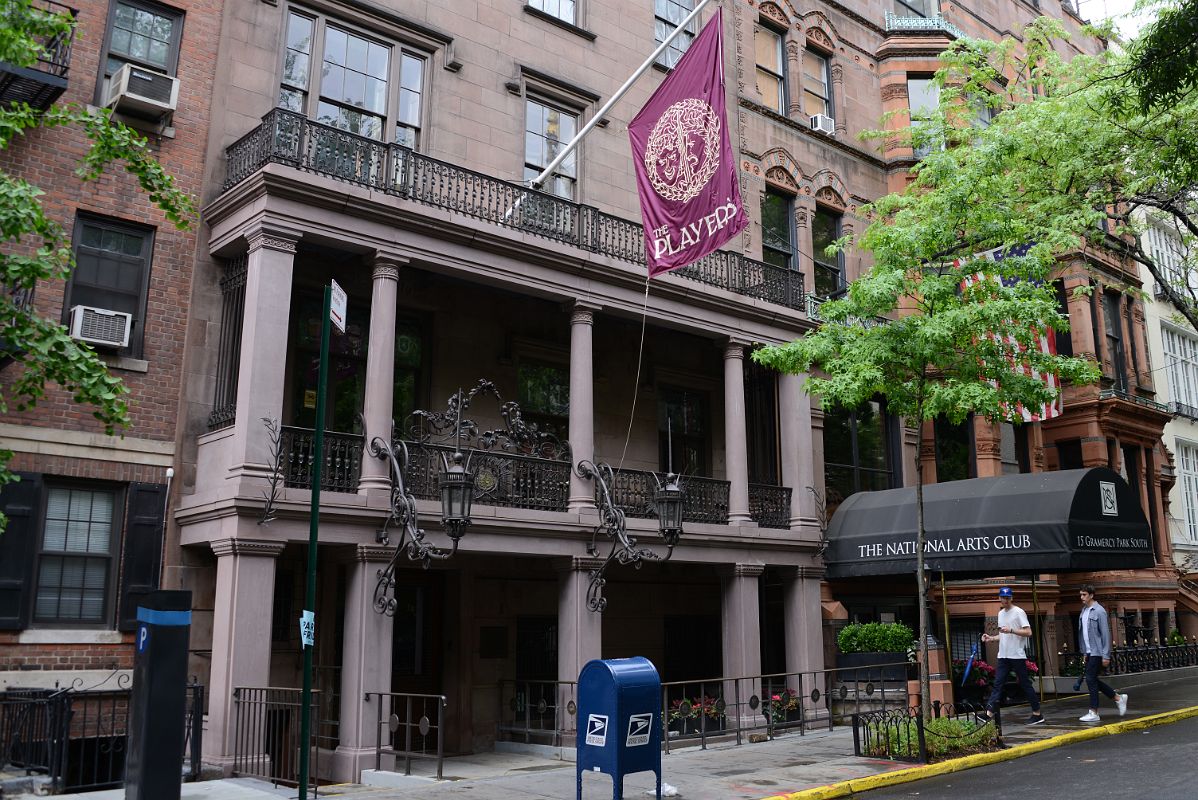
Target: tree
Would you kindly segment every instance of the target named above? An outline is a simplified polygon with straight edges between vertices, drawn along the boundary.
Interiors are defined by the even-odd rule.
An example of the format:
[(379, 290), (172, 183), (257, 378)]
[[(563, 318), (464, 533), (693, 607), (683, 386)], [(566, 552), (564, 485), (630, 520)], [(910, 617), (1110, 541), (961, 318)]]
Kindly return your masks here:
[(1180, 102), (1198, 86), (1198, 0), (1174, 0), (1174, 2), (1154, 3), (1161, 6), (1158, 18), (1145, 29), (1131, 47), (1131, 70), (1128, 77), (1137, 92), (1141, 108), (1145, 113), (1155, 108), (1166, 108)]
[[(56, 384), (72, 394), (74, 401), (89, 406), (108, 434), (130, 425), (124, 387), (89, 346), (72, 338), (61, 324), (39, 314), (30, 301), (37, 282), (67, 277), (74, 264), (70, 242), (60, 223), (47, 215), (41, 201), (44, 191), (19, 177), (0, 169), (0, 354), (19, 363), (20, 371), (0, 396), (0, 414), (7, 411), (10, 400), (19, 411), (33, 408), (44, 395), (48, 384)], [(83, 181), (95, 181), (111, 166), (119, 162), (172, 223), (184, 229), (194, 214), (194, 204), (151, 155), (146, 139), (130, 128), (112, 121), (107, 111), (97, 111), (75, 104), (60, 104), (41, 112), (21, 102), (0, 107), (0, 151), (7, 150), (15, 140), (39, 129), (73, 127), (84, 133), (90, 145), (75, 173)], [(23, 67), (33, 66), (46, 51), (45, 43), (73, 34), (73, 18), (34, 7), (29, 0), (6, 0), (0, 13), (0, 61)], [(13, 454), (0, 448), (0, 485), (14, 479), (7, 466)], [(0, 513), (0, 532), (6, 521)]]
[[(1054, 93), (1054, 74), (1041, 69), (1053, 60), (1051, 23), (1041, 21), (1030, 28), (1020, 51), (1014, 42), (963, 42), (945, 56), (945, 66), (936, 77), (941, 87), (941, 106), (915, 129), (875, 132), (876, 137), (906, 137), (918, 144), (938, 144), (915, 170), (915, 180), (906, 191), (881, 198), (864, 210), (872, 220), (858, 240), (842, 239), (832, 249), (859, 247), (873, 255), (873, 268), (849, 286), (846, 296), (821, 305), (822, 327), (800, 340), (754, 352), (756, 361), (788, 373), (813, 373), (804, 386), (827, 406), (854, 407), (877, 396), (885, 399), (888, 409), (919, 428), (916, 456), (917, 559), (920, 642), (927, 642), (928, 625), (922, 459), (923, 422), (942, 417), (959, 424), (971, 413), (995, 421), (1011, 418), (1016, 407), (1038, 408), (1054, 399), (1054, 391), (1028, 372), (1056, 374), (1069, 383), (1097, 381), (1099, 371), (1090, 360), (1043, 353), (1038, 340), (1047, 329), (1068, 330), (1068, 320), (1059, 313), (1050, 280), (1060, 258), (1081, 248), (1097, 210), (1051, 194), (1032, 208), (1021, 207), (1027, 168), (1052, 168), (1052, 141), (1024, 142), (1024, 124), (1045, 125), (1048, 110), (1031, 99)], [(973, 127), (979, 103), (1003, 111), (988, 128)], [(922, 712), (929, 716), (927, 648), (923, 647)], [(1019, 146), (1028, 152), (1024, 161), (1012, 163), (1012, 151)], [(1003, 94), (995, 93), (999, 74), (1008, 76)]]

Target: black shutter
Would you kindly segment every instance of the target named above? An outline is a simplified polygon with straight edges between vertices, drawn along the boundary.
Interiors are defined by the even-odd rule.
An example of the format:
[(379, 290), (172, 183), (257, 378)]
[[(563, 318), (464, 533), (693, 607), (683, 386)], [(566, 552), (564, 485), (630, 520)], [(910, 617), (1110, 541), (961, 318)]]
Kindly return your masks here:
[(28, 625), (33, 588), (33, 567), (37, 544), (42, 478), (40, 474), (18, 474), (18, 480), (4, 486), (0, 491), (0, 507), (8, 517), (7, 527), (0, 535), (0, 630), (22, 630)]
[(129, 489), (123, 549), (120, 592), (117, 621), (119, 630), (129, 631), (136, 629), (136, 610), (139, 602), (148, 593), (158, 588), (165, 508), (166, 486), (161, 484), (131, 483)]

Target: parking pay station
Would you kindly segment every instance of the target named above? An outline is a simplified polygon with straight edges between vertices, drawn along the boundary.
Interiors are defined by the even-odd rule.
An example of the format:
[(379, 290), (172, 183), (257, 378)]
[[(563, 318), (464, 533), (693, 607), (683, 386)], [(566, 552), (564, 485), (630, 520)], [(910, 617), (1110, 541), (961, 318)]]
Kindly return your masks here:
[(184, 752), (188, 650), (191, 612), (191, 591), (153, 591), (140, 600), (137, 609), (134, 674), (131, 699), (129, 748), (126, 763), (126, 800), (179, 800), (181, 792), (181, 777)]
[(584, 666), (579, 676), (578, 689), (579, 706), (577, 740), (577, 800), (582, 798), (582, 776), (584, 771), (602, 772), (612, 776), (614, 800), (622, 800), (624, 775), (650, 770), (656, 774), (657, 798), (661, 799), (661, 685), (659, 675), (651, 662), (641, 656), (626, 659), (592, 660)]

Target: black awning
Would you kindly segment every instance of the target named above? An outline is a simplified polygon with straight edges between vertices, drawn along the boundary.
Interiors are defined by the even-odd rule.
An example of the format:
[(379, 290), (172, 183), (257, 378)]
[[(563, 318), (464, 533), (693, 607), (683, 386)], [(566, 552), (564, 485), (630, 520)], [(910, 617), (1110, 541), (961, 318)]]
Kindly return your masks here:
[[(1105, 467), (946, 482), (924, 486), (926, 543), (925, 562), (929, 571), (972, 576), (1000, 576), (1038, 572), (1096, 571), (1154, 566), (1150, 528), (1134, 491), (1121, 476)], [(838, 506), (828, 528), (828, 546), (824, 558), (830, 578), (916, 573), (916, 493), (914, 488), (855, 493)]]

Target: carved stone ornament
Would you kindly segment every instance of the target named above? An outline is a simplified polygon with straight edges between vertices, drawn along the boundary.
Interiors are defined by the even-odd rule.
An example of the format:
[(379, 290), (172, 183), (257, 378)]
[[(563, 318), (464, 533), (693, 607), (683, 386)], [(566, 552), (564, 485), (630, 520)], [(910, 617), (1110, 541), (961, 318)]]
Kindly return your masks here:
[(806, 30), (806, 37), (809, 43), (815, 44), (818, 48), (823, 49), (830, 53), (835, 51), (834, 45), (828, 34), (818, 27), (811, 27)]
[(816, 194), (816, 199), (823, 203), (830, 205), (842, 210), (845, 208), (845, 203), (838, 193), (830, 187), (825, 186), (819, 189)]
[(261, 248), (265, 248), (293, 254), (297, 251), (297, 240), (279, 235), (272, 235), (267, 232), (259, 230), (247, 235), (248, 245), (248, 252), (252, 253)]
[(774, 167), (767, 170), (766, 177), (767, 182), (774, 184), (779, 187), (783, 188), (792, 193), (798, 194), (799, 188), (794, 178), (790, 174), (780, 167)]
[(760, 5), (759, 12), (762, 17), (782, 27), (789, 27), (790, 21), (784, 11), (777, 5), (771, 2), (765, 2)]
[(900, 100), (906, 100), (908, 96), (906, 83), (895, 83), (883, 86), (881, 90), (881, 97), (883, 101)]

